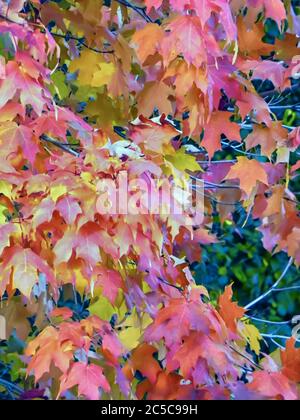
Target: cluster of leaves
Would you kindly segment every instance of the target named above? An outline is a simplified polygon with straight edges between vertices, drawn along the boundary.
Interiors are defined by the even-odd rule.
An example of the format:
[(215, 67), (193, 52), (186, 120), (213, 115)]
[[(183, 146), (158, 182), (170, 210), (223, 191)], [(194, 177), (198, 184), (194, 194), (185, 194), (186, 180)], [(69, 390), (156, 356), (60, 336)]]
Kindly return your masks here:
[[(14, 358), (10, 342), (4, 344), (0, 360), (9, 370), (1, 369), (0, 384), (10, 398), (53, 398), (244, 399), (299, 399), (300, 351), (292, 338), (276, 358), (261, 353), (261, 343), (264, 338), (253, 324), (249, 312), (254, 303), (243, 308), (233, 301), (232, 286), (227, 286), (221, 296), (211, 301), (203, 278), (193, 279), (193, 266), (202, 259), (203, 247), (220, 242), (217, 226), (236, 224), (236, 212), (243, 212), (245, 221), (260, 220), (255, 227), (262, 237), (263, 246), (270, 254), (285, 253), (290, 259), (283, 276), (294, 262), (300, 264), (300, 219), (296, 191), (300, 130), (295, 126), (296, 116), (278, 115), (276, 106), (282, 95), (298, 86), (300, 63), (298, 52), (299, 21), (295, 4), (289, 0), (150, 0), (132, 2), (126, 0), (0, 1), (0, 295), (3, 301), (0, 312), (5, 316), (14, 343), (23, 342), (21, 360)], [(135, 214), (104, 214), (98, 210), (104, 203), (102, 187), (104, 180), (116, 180), (125, 170), (130, 181), (140, 177), (149, 183), (159, 177), (158, 193), (163, 197), (167, 183), (180, 187), (200, 178), (204, 186), (204, 215), (176, 214), (146, 214), (142, 209)], [(185, 207), (184, 196), (172, 198)], [(264, 84), (271, 89), (261, 93)]]

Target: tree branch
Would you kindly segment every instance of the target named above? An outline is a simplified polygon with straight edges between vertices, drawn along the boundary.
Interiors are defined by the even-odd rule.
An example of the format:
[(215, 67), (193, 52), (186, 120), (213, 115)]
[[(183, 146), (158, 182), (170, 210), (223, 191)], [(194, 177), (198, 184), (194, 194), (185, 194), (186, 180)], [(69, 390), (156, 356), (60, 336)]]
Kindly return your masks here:
[(278, 339), (287, 340), (291, 339), (291, 337), (279, 335), (266, 334), (262, 334), (260, 335), (264, 338), (268, 338), (273, 340), (274, 339)]
[(300, 288), (300, 286), (293, 286), (289, 287), (283, 288), (278, 288), (273, 291), (275, 292), (283, 292), (290, 291), (299, 290)]
[(184, 289), (178, 286), (172, 284), (163, 279), (164, 278), (158, 277), (158, 280), (164, 284), (168, 286), (172, 287), (179, 291), (181, 293), (183, 293)]
[(251, 316), (246, 316), (246, 318), (247, 318), (260, 323), (263, 323), (271, 325), (289, 325), (293, 322), (291, 321), (278, 322), (266, 320), (258, 318)]
[[(100, 50), (96, 48), (90, 46), (86, 44), (84, 38), (80, 38), (75, 36), (71, 34), (60, 34), (56, 32), (49, 31), (50, 34), (54, 37), (65, 39), (66, 43), (69, 40), (73, 40), (77, 41), (80, 45), (94, 52), (101, 54), (114, 54), (115, 51), (113, 50)], [(45, 33), (47, 32), (43, 31), (41, 32)]]
[(265, 299), (266, 298), (276, 290), (278, 286), (285, 276), (289, 270), (293, 263), (293, 258), (291, 257), (288, 263), (280, 277), (269, 290), (260, 296), (252, 302), (245, 306), (245, 309), (248, 310), (250, 309), (258, 303)]
[(256, 363), (249, 357), (241, 352), (231, 345), (229, 345), (229, 348), (236, 353), (247, 360), (250, 363), (258, 369), (262, 371), (264, 370), (261, 366)]
[[(114, 50), (100, 50), (96, 48), (88, 46), (83, 38), (81, 38), (77, 37), (72, 34), (60, 34), (56, 32), (49, 31), (50, 34), (54, 37), (65, 39), (67, 41), (68, 39), (77, 41), (81, 45), (86, 48), (97, 53), (102, 54), (114, 54)], [(10, 23), (22, 26), (25, 26), (21, 23), (15, 21), (11, 19), (10, 18), (0, 14), (0, 18)], [(24, 22), (26, 21), (28, 25), (33, 25), (33, 23), (28, 21), (24, 20)], [(46, 31), (42, 29), (41, 32), (42, 33), (46, 34)], [(42, 25), (37, 25), (40, 26)]]
[(6, 388), (6, 389), (11, 391), (16, 394), (22, 394), (24, 392), (23, 389), (16, 385), (8, 381), (1, 378), (0, 379), (0, 385)]
[(144, 19), (149, 23), (156, 23), (146, 12), (146, 8), (137, 6), (132, 4), (126, 0), (116, 0), (118, 3), (122, 5), (132, 9), (133, 10), (137, 13)]
[(72, 145), (64, 144), (52, 138), (47, 135), (43, 134), (40, 138), (41, 141), (47, 142), (59, 148), (65, 152), (66, 152), (78, 158), (79, 156), (80, 158), (80, 153), (77, 152), (72, 149)]
[[(242, 123), (240, 124), (241, 128), (248, 130), (253, 130), (253, 125), (251, 124), (246, 124)], [(289, 126), (285, 125), (282, 125), (282, 127), (290, 131), (294, 130), (296, 127)]]
[(0, 13), (0, 18), (10, 23), (22, 26), (25, 26), (22, 23), (18, 22), (15, 21), (11, 19), (7, 16), (5, 16), (1, 14)]

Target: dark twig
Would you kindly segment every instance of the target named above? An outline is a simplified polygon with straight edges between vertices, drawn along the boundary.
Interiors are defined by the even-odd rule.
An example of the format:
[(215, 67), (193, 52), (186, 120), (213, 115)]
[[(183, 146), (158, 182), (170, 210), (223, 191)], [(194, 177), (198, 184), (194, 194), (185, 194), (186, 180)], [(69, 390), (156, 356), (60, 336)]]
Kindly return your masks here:
[[(50, 34), (54, 37), (55, 37), (67, 40), (66, 41), (70, 40), (74, 40), (76, 41), (82, 46), (94, 52), (101, 54), (114, 54), (114, 50), (101, 50), (90, 46), (86, 44), (84, 38), (80, 38), (70, 34), (60, 34), (56, 32), (53, 32), (49, 31)], [(41, 31), (44, 32), (45, 34), (45, 31)]]
[[(84, 38), (80, 38), (75, 36), (72, 34), (60, 34), (56, 32), (49, 31), (50, 34), (54, 37), (55, 37), (67, 40), (73, 40), (77, 41), (80, 45), (90, 50), (100, 54), (114, 54), (114, 50), (102, 50), (92, 47), (91, 47), (85, 42)], [(0, 15), (0, 18), (10, 23), (22, 26), (24, 26), (24, 24), (15, 21), (3, 15)], [(40, 33), (46, 33), (46, 31), (42, 29)], [(28, 25), (32, 24), (34, 23), (26, 21)]]
[(11, 19), (7, 16), (5, 16), (1, 14), (0, 13), (0, 18), (10, 23), (22, 26), (24, 26), (21, 22), (17, 22)]
[(40, 139), (41, 141), (49, 143), (72, 155), (76, 157), (79, 157), (80, 155), (81, 154), (77, 152), (72, 149), (72, 145), (65, 144), (58, 141), (44, 134), (40, 137)]
[(178, 286), (172, 284), (163, 279), (164, 278), (158, 277), (158, 280), (164, 284), (168, 286), (172, 287), (179, 291), (181, 293), (183, 293), (184, 289)]
[(118, 3), (122, 5), (132, 9), (133, 10), (137, 13), (144, 19), (149, 23), (156, 23), (146, 12), (146, 8), (137, 6), (132, 4), (126, 0), (116, 0)]
[(258, 369), (262, 371), (264, 370), (261, 366), (256, 363), (249, 357), (241, 352), (231, 345), (229, 345), (229, 348), (240, 356), (246, 359), (247, 361)]

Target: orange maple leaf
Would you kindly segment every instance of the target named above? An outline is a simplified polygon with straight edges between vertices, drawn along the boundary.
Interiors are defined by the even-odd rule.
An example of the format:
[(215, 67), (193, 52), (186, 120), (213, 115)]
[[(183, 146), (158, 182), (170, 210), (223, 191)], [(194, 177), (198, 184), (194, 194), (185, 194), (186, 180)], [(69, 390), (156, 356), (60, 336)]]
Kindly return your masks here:
[(218, 304), (219, 306), (219, 312), (221, 316), (224, 320), (227, 326), (233, 333), (237, 333), (237, 320), (241, 319), (245, 315), (245, 310), (236, 303), (232, 301), (233, 294), (232, 285), (225, 287), (225, 292), (220, 296)]

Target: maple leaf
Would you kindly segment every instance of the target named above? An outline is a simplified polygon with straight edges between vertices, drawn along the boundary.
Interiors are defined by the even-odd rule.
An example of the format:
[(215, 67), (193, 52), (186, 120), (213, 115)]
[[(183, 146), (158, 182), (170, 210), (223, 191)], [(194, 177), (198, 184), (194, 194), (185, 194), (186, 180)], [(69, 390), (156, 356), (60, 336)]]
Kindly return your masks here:
[(67, 224), (70, 225), (74, 224), (74, 223), (76, 219), (79, 214), (82, 214), (82, 210), (76, 199), (68, 196), (63, 198), (57, 203), (56, 208), (64, 218)]
[(237, 320), (241, 319), (245, 315), (245, 310), (237, 305), (239, 304), (232, 301), (233, 294), (232, 285), (225, 287), (225, 292), (220, 297), (218, 303), (219, 308), (219, 312), (225, 322), (227, 326), (233, 333), (237, 333)]
[(206, 148), (210, 158), (213, 156), (215, 152), (221, 149), (221, 134), (224, 134), (230, 140), (240, 141), (240, 129), (239, 125), (233, 122), (229, 121), (229, 117), (232, 115), (228, 112), (216, 112), (212, 114), (210, 121), (204, 126), (204, 137), (201, 145)]
[(176, 57), (182, 53), (188, 65), (194, 65), (200, 68), (202, 64), (207, 61), (207, 54), (204, 42), (205, 38), (201, 30), (200, 19), (196, 16), (179, 16), (172, 21), (166, 28), (169, 33), (169, 35), (163, 39), (160, 45), (160, 49), (166, 66)]
[(5, 260), (5, 265), (2, 264), (2, 270), (9, 273), (12, 269), (12, 287), (21, 291), (25, 296), (30, 297), (33, 286), (39, 281), (39, 273), (44, 273), (46, 276), (49, 283), (55, 286), (56, 281), (52, 271), (44, 260), (43, 260), (29, 248), (26, 249), (16, 246), (10, 249), (10, 255), (7, 256)]
[(34, 215), (32, 220), (32, 224), (34, 228), (36, 228), (46, 222), (50, 222), (51, 219), (55, 208), (55, 204), (51, 197), (47, 197), (49, 198), (44, 199), (39, 205), (35, 207), (34, 211)]
[(202, 27), (204, 29), (212, 14), (217, 13), (220, 17), (220, 24), (221, 22), (228, 38), (231, 40), (235, 39), (237, 34), (236, 26), (233, 18), (229, 3), (227, 0), (223, 1), (213, 0), (171, 0), (171, 4), (174, 10), (184, 12), (187, 10), (194, 10), (200, 18)]
[(1, 108), (5, 105), (15, 96), (18, 91), (20, 92), (20, 100), (23, 106), (30, 105), (32, 106), (38, 115), (41, 115), (44, 107), (47, 102), (47, 92), (37, 81), (30, 77), (30, 75), (23, 71), (17, 63), (12, 61), (7, 64), (6, 69), (6, 73), (10, 76), (0, 82), (0, 95), (1, 93), (0, 108)]
[(44, 374), (49, 373), (52, 363), (63, 372), (67, 371), (73, 357), (72, 346), (67, 342), (62, 345), (60, 341), (59, 332), (54, 327), (50, 326), (44, 329), (40, 335), (29, 343), (26, 349), (26, 355), (32, 357), (32, 358), (28, 366), (28, 373), (34, 372), (36, 383)]
[[(38, 15), (38, 26), (24, 0), (0, 1), (0, 34), (2, 50), (0, 66), (0, 295), (8, 298), (0, 312), (8, 318), (8, 333), (16, 327), (18, 336), (29, 343), (24, 359), (40, 388), (46, 385), (49, 398), (73, 398), (100, 399), (103, 390), (109, 399), (139, 398), (148, 399), (298, 399), (298, 351), (291, 339), (281, 354), (282, 370), (277, 372), (277, 355), (267, 356), (263, 363), (265, 371), (253, 372), (253, 351), (259, 357), (261, 336), (257, 328), (242, 319), (245, 312), (232, 298), (232, 286), (228, 287), (220, 298), (218, 311), (208, 301), (209, 295), (203, 286), (196, 286), (189, 262), (202, 262), (201, 245), (217, 242), (212, 230), (217, 210), (221, 222), (235, 223), (236, 202), (263, 223), (258, 229), (263, 235), (263, 245), (271, 252), (285, 251), (300, 265), (300, 221), (293, 188), (298, 166), (296, 150), (300, 143), (298, 127), (288, 131), (284, 126), (281, 97), (287, 88), (297, 89), (299, 44), (297, 16), (287, 0), (140, 0), (135, 4), (87, 0), (75, 2), (31, 2)], [(190, 186), (190, 171), (205, 182), (204, 217), (191, 221), (186, 207), (182, 215), (140, 214), (134, 215), (102, 214), (98, 207), (102, 199), (98, 191), (107, 179), (116, 180), (122, 171), (127, 171), (130, 181), (140, 177), (152, 186), (157, 179), (163, 196), (169, 184)], [(246, 152), (234, 147), (218, 162), (210, 160), (222, 147), (222, 134), (230, 141), (245, 141)], [(230, 161), (257, 146), (271, 162), (238, 157), (236, 165)], [(181, 204), (187, 205), (188, 194), (183, 197), (178, 188), (172, 196)], [(276, 22), (282, 35), (269, 44), (276, 32), (268, 18)], [(30, 339), (33, 318), (36, 338)], [(136, 382), (136, 374), (143, 374), (143, 380)], [(277, 164), (271, 159), (277, 150)], [(126, 366), (122, 366), (126, 350)]]
[(285, 78), (284, 73), (285, 75), (285, 70), (281, 62), (276, 62), (267, 60), (261, 61), (250, 60), (246, 60), (239, 65), (239, 68), (246, 73), (251, 73), (251, 79), (271, 80), (276, 87), (283, 88), (284, 86)]
[(144, 343), (134, 350), (130, 363), (134, 371), (139, 371), (144, 376), (148, 378), (151, 383), (155, 383), (158, 375), (162, 370), (159, 364), (155, 358), (154, 359), (154, 354), (157, 353), (157, 349), (153, 346)]
[(280, 29), (283, 20), (286, 19), (286, 12), (285, 7), (282, 1), (280, 0), (274, 0), (270, 2), (271, 1), (265, 0), (247, 0), (248, 3), (250, 7), (253, 7), (259, 9), (264, 9), (265, 11), (265, 16), (269, 18), (271, 18), (276, 21)]
[(195, 386), (210, 382), (209, 374), (209, 370), (213, 369), (215, 373), (221, 377), (223, 376), (230, 375), (234, 377), (238, 377), (238, 371), (231, 365), (232, 360), (229, 349), (221, 346), (220, 343), (216, 343), (209, 337), (202, 334), (192, 333), (187, 337), (172, 358), (172, 363), (177, 362), (180, 367), (183, 377), (187, 379), (192, 379)]
[(152, 8), (158, 9), (162, 4), (163, 2), (163, 0), (145, 0), (145, 4), (146, 2), (148, 12), (151, 11)]
[[(180, 397), (179, 396), (181, 387), (180, 384), (182, 379), (180, 375), (174, 373), (170, 373), (162, 371), (158, 375), (157, 380), (155, 384), (151, 384), (151, 382), (147, 380), (139, 384), (137, 390), (137, 397), (142, 400), (147, 394), (147, 399), (156, 401), (161, 399), (173, 401)], [(186, 388), (186, 385), (181, 388)]]
[(239, 50), (246, 56), (250, 56), (254, 58), (258, 58), (260, 59), (262, 55), (268, 55), (273, 50), (273, 46), (263, 41), (263, 38), (265, 34), (263, 25), (262, 23), (249, 27), (241, 17), (237, 17), (238, 34)]
[(132, 38), (132, 42), (137, 45), (137, 53), (139, 58), (142, 63), (144, 63), (148, 57), (155, 54), (158, 50), (159, 45), (163, 38), (164, 32), (161, 27), (155, 24), (149, 24), (141, 29), (135, 32)]
[(129, 135), (132, 140), (138, 145), (142, 145), (144, 149), (151, 152), (161, 153), (174, 150), (170, 143), (172, 139), (179, 135), (180, 133), (176, 128), (165, 120), (165, 116), (163, 114), (158, 121), (154, 120), (149, 120), (141, 116), (138, 120), (131, 122), (132, 126)]
[(300, 227), (294, 227), (291, 233), (288, 235), (286, 243), (287, 243), (288, 254), (293, 257), (294, 257), (298, 264), (300, 261)]
[(23, 152), (25, 158), (28, 159), (31, 164), (34, 164), (36, 156), (39, 151), (39, 147), (36, 140), (33, 136), (32, 130), (28, 127), (24, 125), (18, 125), (13, 122), (6, 122), (0, 126), (0, 142), (2, 149), (4, 155), (8, 155), (17, 151), (19, 146)]
[(280, 146), (284, 145), (287, 141), (288, 134), (288, 130), (282, 127), (281, 123), (277, 122), (272, 122), (271, 126), (266, 127), (255, 125), (252, 133), (247, 137), (246, 142), (247, 148), (248, 150), (253, 148), (256, 146), (261, 145), (262, 154), (264, 154), (270, 158), (273, 152)]
[(95, 287), (100, 286), (103, 288), (103, 295), (108, 298), (111, 303), (114, 304), (119, 290), (123, 286), (123, 281), (121, 275), (116, 271), (100, 267), (96, 267), (93, 272), (93, 276), (96, 276)]
[(103, 373), (103, 369), (99, 366), (93, 364), (89, 365), (81, 362), (78, 362), (73, 364), (69, 372), (66, 373), (62, 376), (59, 394), (60, 395), (69, 389), (75, 387), (73, 386), (78, 386), (78, 395), (87, 397), (90, 400), (99, 400), (100, 394), (99, 389), (101, 388), (106, 392), (110, 392), (110, 386), (106, 378)]
[(257, 186), (257, 183), (260, 182), (268, 186), (268, 177), (266, 172), (262, 164), (255, 160), (250, 160), (245, 157), (239, 157), (237, 163), (231, 167), (231, 168), (225, 179), (227, 180), (238, 179), (240, 182), (240, 187), (246, 194), (249, 197), (253, 191)]
[(163, 82), (157, 82), (156, 81), (145, 84), (143, 91), (137, 96), (138, 106), (141, 114), (150, 117), (153, 113), (155, 109), (158, 109), (161, 113), (170, 114), (172, 113), (172, 107), (169, 98), (173, 93), (173, 90)]
[(277, 400), (297, 400), (297, 393), (296, 386), (291, 383), (286, 376), (279, 372), (265, 372), (255, 372), (253, 375), (253, 380), (248, 387), (250, 390), (258, 392), (264, 397), (268, 399)]
[(6, 224), (2, 226), (0, 226), (0, 255), (1, 255), (6, 247), (10, 245), (10, 238), (11, 234), (17, 231), (17, 229), (14, 225), (10, 224)]
[(66, 307), (63, 308), (56, 308), (50, 312), (52, 313), (48, 314), (51, 316), (49, 317), (61, 318), (65, 321), (73, 317), (73, 311)]
[(169, 303), (169, 305), (159, 311), (155, 319), (153, 324), (148, 327), (145, 333), (145, 339), (148, 341), (158, 341), (164, 337), (167, 346), (170, 347), (174, 344), (181, 342), (182, 338), (189, 335), (192, 329), (205, 334), (209, 332), (211, 328), (215, 328), (218, 333), (222, 335), (222, 330), (221, 326), (216, 324), (215, 319), (215, 315), (212, 309), (201, 303), (199, 294), (201, 295), (203, 291), (198, 291), (194, 290), (191, 301), (185, 298), (172, 299)]
[(299, 383), (300, 381), (300, 350), (295, 347), (296, 343), (294, 339), (287, 340), (286, 349), (281, 351), (282, 369), (282, 373), (288, 378), (292, 381)]
[(0, 309), (0, 315), (4, 316), (6, 321), (6, 338), (11, 336), (14, 330), (20, 340), (25, 341), (32, 330), (32, 327), (30, 322), (30, 318), (37, 315), (38, 307), (37, 303), (32, 303), (24, 304), (22, 296), (17, 296), (19, 297), (15, 297), (9, 301), (4, 303)]

